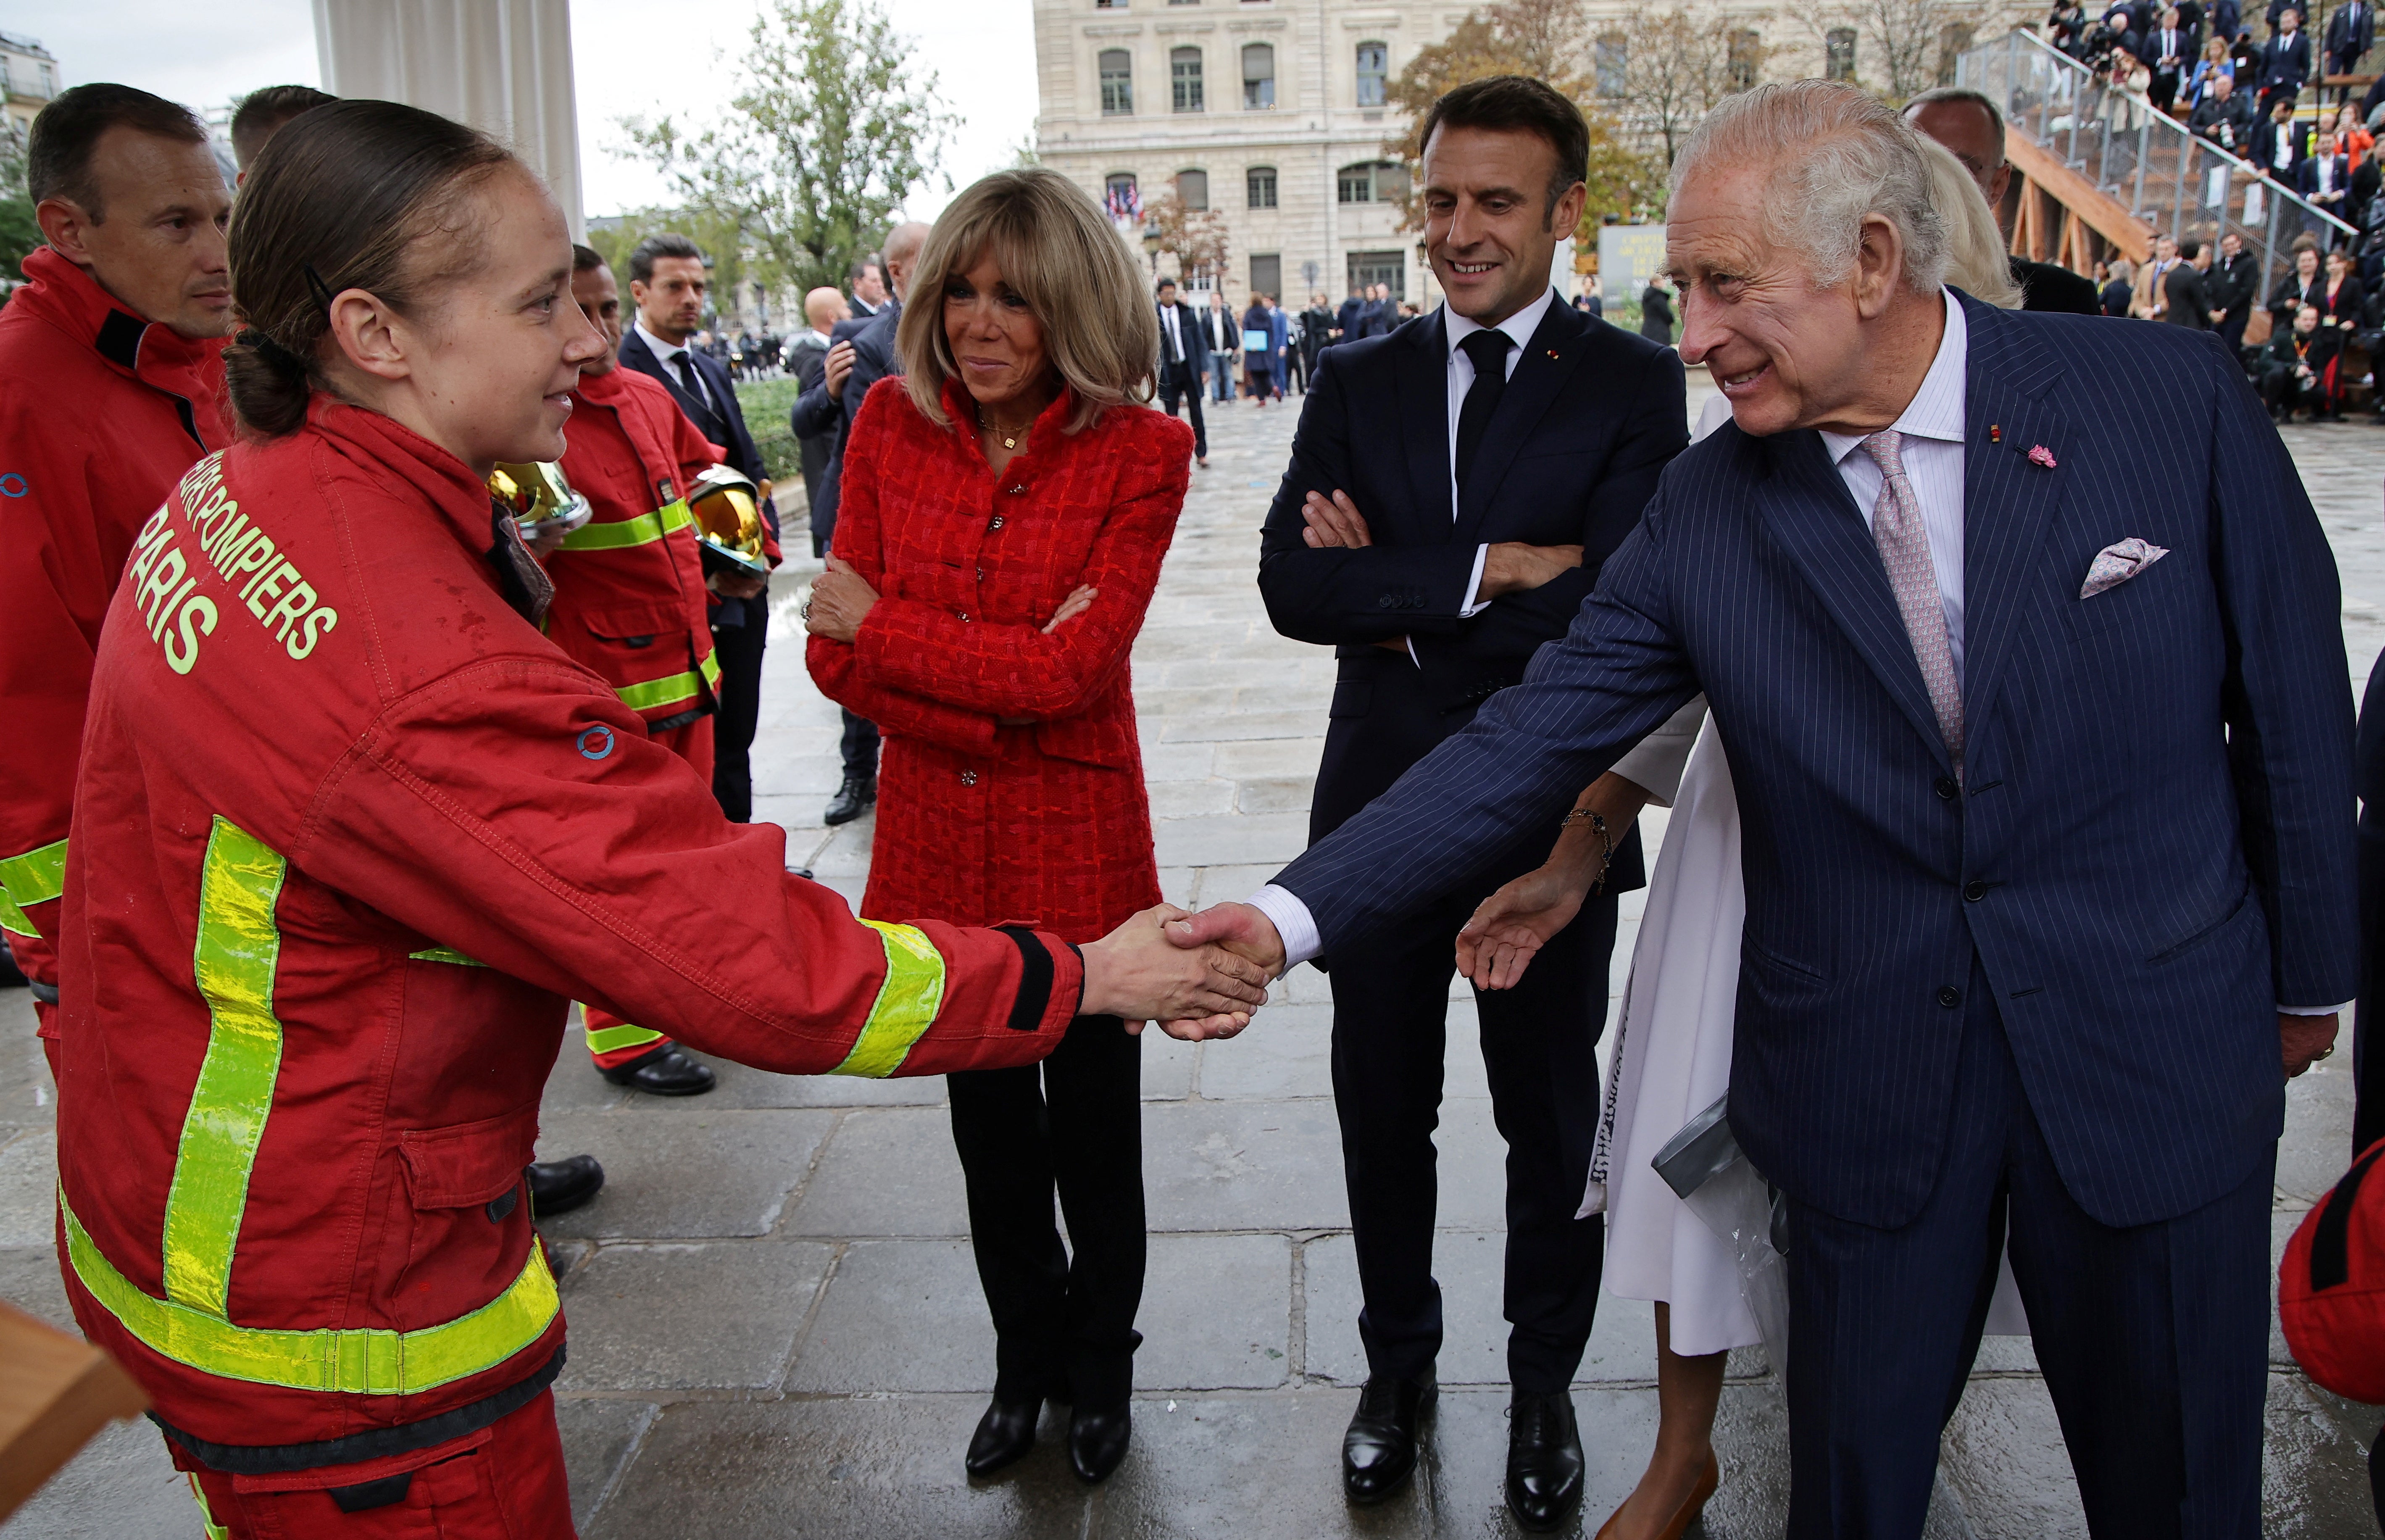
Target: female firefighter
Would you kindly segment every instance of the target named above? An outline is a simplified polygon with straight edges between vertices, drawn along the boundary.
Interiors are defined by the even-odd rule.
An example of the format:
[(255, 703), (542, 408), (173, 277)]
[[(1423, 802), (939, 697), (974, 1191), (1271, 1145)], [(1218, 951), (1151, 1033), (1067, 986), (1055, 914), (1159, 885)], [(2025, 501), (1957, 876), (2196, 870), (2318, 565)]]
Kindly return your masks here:
[(569, 294), (572, 257), (563, 217), (538, 180), (493, 140), (414, 107), (356, 100), (316, 108), (281, 131), (252, 169), (231, 229), (237, 341), (226, 359), (242, 442), (198, 463), (143, 530), (99, 645), (63, 901), (59, 1247), (77, 1320), (140, 1381), (217, 1534), (553, 1536), (572, 1533), (549, 1385), (562, 1364), (563, 1316), (519, 1187), (570, 997), (775, 1071), (921, 1074), (1023, 1064), (1047, 1053), (1080, 1012), (1146, 1019), (1242, 1017), (1264, 996), (1255, 968), (1172, 947), (1151, 909), (1080, 951), (1027, 923), (996, 930), (855, 921), (836, 895), (787, 873), (780, 829), (726, 822), (701, 775), (650, 738), (636, 710), (539, 632), (546, 582), (483, 485), (494, 463), (558, 460), (579, 368), (602, 344)]

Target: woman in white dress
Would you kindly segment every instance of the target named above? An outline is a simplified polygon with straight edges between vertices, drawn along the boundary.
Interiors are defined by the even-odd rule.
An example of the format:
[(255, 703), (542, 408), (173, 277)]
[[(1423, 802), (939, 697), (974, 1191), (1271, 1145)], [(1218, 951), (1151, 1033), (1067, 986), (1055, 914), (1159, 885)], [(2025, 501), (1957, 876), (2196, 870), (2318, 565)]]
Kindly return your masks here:
[[(1577, 804), (1618, 829), (1645, 804), (1673, 808), (1640, 928), (1583, 1212), (1608, 1216), (1605, 1288), (1615, 1296), (1655, 1301), (1660, 1421), (1651, 1462), (1632, 1495), (1598, 1532), (1599, 1540), (1679, 1540), (1717, 1488), (1720, 1475), (1711, 1439), (1729, 1350), (1762, 1341), (1734, 1254), (1653, 1171), (1652, 1158), (1689, 1122), (1728, 1090), (1744, 908), (1738, 812), (1725, 748), (1701, 700), (1692, 702), (1586, 791)], [(1604, 831), (1585, 814), (1568, 822), (1548, 862), (1487, 898), (1457, 939), (1457, 967), (1481, 988), (1512, 987), (1542, 941), (1567, 923), (1604, 873)], [(2021, 301), (1986, 201), (1954, 157), (1925, 138), (1939, 208), (1949, 219), (1949, 282), (1985, 302), (2014, 309)], [(1692, 439), (1704, 438), (1730, 414), (1719, 394), (1708, 400)]]

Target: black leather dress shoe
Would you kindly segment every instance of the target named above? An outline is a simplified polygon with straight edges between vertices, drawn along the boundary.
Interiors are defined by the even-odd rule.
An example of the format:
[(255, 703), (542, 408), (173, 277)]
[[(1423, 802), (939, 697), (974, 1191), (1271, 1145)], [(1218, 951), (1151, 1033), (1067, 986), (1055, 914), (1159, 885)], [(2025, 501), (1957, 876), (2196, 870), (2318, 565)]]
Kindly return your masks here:
[(970, 1477), (986, 1477), (1018, 1461), (1031, 1450), (1042, 1406), (1040, 1397), (1009, 1404), (997, 1397), (991, 1403), (973, 1434), (966, 1458), (966, 1469)]
[(1373, 1504), (1393, 1496), (1412, 1476), (1417, 1461), (1421, 1425), (1430, 1415), (1438, 1391), (1433, 1382), (1370, 1377), (1362, 1392), (1358, 1408), (1345, 1433), (1342, 1453), (1342, 1475), (1345, 1496), (1354, 1503)]
[(1104, 1411), (1074, 1410), (1069, 1426), (1068, 1446), (1071, 1467), (1080, 1480), (1095, 1484), (1106, 1479), (1123, 1459), (1130, 1443), (1131, 1421), (1130, 1406), (1121, 1405)]
[(1525, 1529), (1542, 1533), (1558, 1528), (1580, 1501), (1583, 1491), (1584, 1460), (1570, 1394), (1530, 1395), (1518, 1392), (1512, 1398), (1505, 1491), (1509, 1509)]
[(874, 779), (868, 780), (847, 776), (823, 815), (824, 824), (833, 827), (854, 820), (873, 807), (877, 798), (877, 788)]
[(524, 1170), (534, 1219), (543, 1219), (575, 1209), (588, 1203), (605, 1186), (605, 1171), (594, 1157), (583, 1154), (551, 1162), (529, 1164)]
[(666, 1043), (635, 1059), (600, 1071), (609, 1083), (657, 1096), (681, 1096), (703, 1094), (714, 1088), (716, 1078), (713, 1070), (689, 1057), (674, 1044)]

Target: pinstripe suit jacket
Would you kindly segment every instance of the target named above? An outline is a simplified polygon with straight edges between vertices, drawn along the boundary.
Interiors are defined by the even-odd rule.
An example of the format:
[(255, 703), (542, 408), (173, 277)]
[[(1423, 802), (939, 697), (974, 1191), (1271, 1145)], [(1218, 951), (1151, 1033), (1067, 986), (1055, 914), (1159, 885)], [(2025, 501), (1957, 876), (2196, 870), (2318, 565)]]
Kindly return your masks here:
[[(1959, 786), (1874, 543), (1815, 432), (1754, 438), (1729, 425), (1671, 462), (1641, 526), (1611, 558), (1567, 634), (1392, 790), (1277, 878), (1311, 908), (1326, 948), (1465, 883), (1532, 826), (1551, 827), (1578, 790), (1701, 689), (1728, 747), (1743, 817), (1747, 908), (1731, 1093), (1732, 1127), (1757, 1166), (1801, 1201), (1856, 1222), (1894, 1227), (1918, 1212), (1941, 1167), (1972, 956), (1981, 959), (2036, 1114), (2072, 1196), (2103, 1222), (2135, 1225), (2186, 1213), (2238, 1185), (2282, 1129), (2277, 1005), (2331, 1006), (2355, 992), (2353, 723), (2332, 554), (2283, 448), (2223, 347), (2187, 330), (1992, 309), (1964, 297), (1970, 332), (1966, 407), (1967, 767)], [(2098, 550), (2134, 534), (2170, 550), (2130, 581), (2083, 601), (2079, 590)], [(2146, 423), (2144, 382), (2162, 381), (2160, 422)]]

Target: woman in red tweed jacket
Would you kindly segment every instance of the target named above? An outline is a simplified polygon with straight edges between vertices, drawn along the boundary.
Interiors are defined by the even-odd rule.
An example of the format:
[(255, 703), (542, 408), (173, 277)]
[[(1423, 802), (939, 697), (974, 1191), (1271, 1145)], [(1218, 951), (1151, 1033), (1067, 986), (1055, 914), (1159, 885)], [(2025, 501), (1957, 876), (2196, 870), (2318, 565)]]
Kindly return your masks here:
[[(886, 744), (865, 917), (1033, 924), (1071, 940), (1093, 940), (1160, 898), (1128, 664), (1186, 492), (1192, 435), (1182, 423), (1143, 406), (1157, 351), (1157, 326), (1132, 258), (1090, 198), (1056, 172), (998, 172), (967, 190), (941, 218), (919, 259), (895, 342), (905, 373), (870, 389), (848, 441), (833, 555), (806, 607), (809, 670), (826, 695), (880, 727)], [(1072, 1403), (1068, 1449), (1078, 1475), (1100, 1482), (1124, 1457), (1145, 1248), (1140, 1149), (1138, 1023), (1082, 1016), (1043, 1067), (949, 1076), (954, 1134), (966, 1174), (974, 1248), (997, 1333), (997, 1383), (966, 1459), (972, 1475), (999, 1470), (1028, 1452), (1043, 1399)], [(1068, 1221), (1071, 1257), (1053, 1226), (1055, 1186)]]

